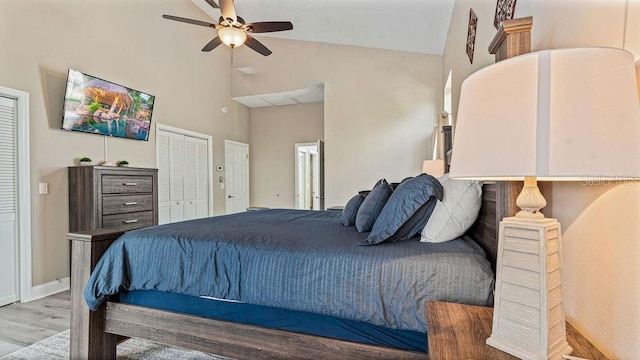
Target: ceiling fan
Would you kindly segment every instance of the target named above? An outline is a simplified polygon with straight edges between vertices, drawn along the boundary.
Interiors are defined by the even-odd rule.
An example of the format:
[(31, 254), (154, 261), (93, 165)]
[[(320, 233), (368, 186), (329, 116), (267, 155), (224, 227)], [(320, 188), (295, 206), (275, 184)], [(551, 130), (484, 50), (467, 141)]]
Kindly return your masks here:
[(219, 0), (220, 7), (212, 0), (204, 0), (210, 5), (215, 8), (220, 8), (221, 12), (221, 16), (218, 24), (164, 14), (162, 18), (217, 29), (218, 35), (203, 47), (202, 51), (207, 52), (212, 50), (223, 43), (229, 47), (233, 48), (246, 44), (248, 47), (261, 54), (267, 56), (272, 53), (269, 49), (248, 33), (261, 33), (293, 30), (292, 22), (284, 21), (256, 22), (247, 24), (241, 17), (237, 16), (233, 0)]

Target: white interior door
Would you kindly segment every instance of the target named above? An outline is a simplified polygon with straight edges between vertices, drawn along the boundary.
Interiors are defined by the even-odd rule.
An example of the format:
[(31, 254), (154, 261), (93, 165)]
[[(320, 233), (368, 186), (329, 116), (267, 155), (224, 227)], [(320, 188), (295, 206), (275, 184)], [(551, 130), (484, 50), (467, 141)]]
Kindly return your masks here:
[(316, 171), (315, 169), (316, 177), (316, 186), (317, 192), (315, 198), (319, 208), (316, 210), (325, 210), (325, 198), (324, 165), (325, 161), (324, 148), (324, 142), (321, 140), (317, 140), (317, 148), (318, 160), (316, 164)]
[(159, 224), (171, 223), (171, 173), (170, 169), (171, 163), (170, 140), (170, 133), (162, 131), (157, 131), (156, 140), (157, 154), (156, 161), (156, 165), (158, 169), (158, 204)]
[(304, 209), (309, 209), (310, 211), (313, 207), (313, 197), (311, 184), (312, 182), (312, 169), (311, 158), (312, 160), (311, 153), (312, 149), (308, 149), (308, 151), (305, 151), (304, 164), (304, 187), (303, 191), (304, 201)]
[(18, 220), (17, 211), (17, 125), (16, 100), (0, 96), (0, 306), (12, 303), (18, 300), (18, 272), (17, 268), (18, 250), (17, 224)]
[(319, 164), (320, 164), (318, 152), (311, 152), (310, 155), (310, 159), (311, 177), (310, 181), (311, 187), (310, 191), (312, 202), (311, 210), (321, 210), (320, 187), (320, 173), (319, 175), (320, 168)]
[(183, 135), (175, 134), (170, 134), (170, 157), (171, 161), (170, 168), (170, 194), (171, 202), (170, 206), (171, 222), (184, 221), (185, 190), (184, 157), (185, 138)]
[(212, 198), (211, 186), (212, 188), (212, 160), (209, 155), (209, 148), (211, 145), (206, 139), (197, 139), (196, 152), (196, 195), (195, 199), (196, 203), (196, 218), (202, 218), (210, 216), (211, 210), (214, 202), (210, 201), (210, 195)]
[(249, 145), (229, 140), (225, 140), (225, 155), (226, 199), (225, 203), (226, 207), (226, 213), (229, 214), (246, 211), (249, 206)]
[(301, 143), (295, 144), (295, 177), (295, 196), (297, 209), (316, 210), (324, 210), (324, 143), (320, 140), (314, 143)]
[(184, 220), (196, 219), (197, 201), (197, 150), (198, 140), (190, 137), (185, 137), (184, 150), (184, 182), (185, 186), (184, 191)]
[(211, 216), (213, 207), (212, 190), (212, 137), (164, 125), (158, 125), (156, 146), (157, 150), (159, 214), (159, 223), (161, 224)]

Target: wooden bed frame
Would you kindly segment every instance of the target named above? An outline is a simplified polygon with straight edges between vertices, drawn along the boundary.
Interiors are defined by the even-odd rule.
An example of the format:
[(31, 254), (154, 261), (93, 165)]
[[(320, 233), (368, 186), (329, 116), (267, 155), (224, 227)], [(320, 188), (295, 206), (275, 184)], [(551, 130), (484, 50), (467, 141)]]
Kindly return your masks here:
[[(91, 272), (107, 247), (125, 231), (115, 230), (99, 230), (91, 232), (67, 234), (72, 243), (71, 302), (71, 330), (70, 359), (115, 359), (115, 349), (117, 341), (121, 336), (140, 338), (170, 345), (183, 347), (210, 353), (242, 359), (333, 359), (337, 356), (353, 359), (429, 359), (427, 354), (356, 343), (333, 339), (204, 318), (137, 306), (106, 301), (96, 312), (91, 312), (84, 301), (83, 290)], [(522, 186), (522, 182), (500, 182), (483, 186), (483, 202), (478, 219), (468, 233), (484, 248), (495, 272), (499, 223), (504, 217), (513, 216), (517, 210), (515, 200)], [(490, 53), (496, 55), (496, 61), (530, 51), (530, 35), (532, 17), (505, 20), (490, 46)]]
[[(109, 301), (105, 301), (96, 312), (91, 312), (85, 303), (83, 291), (91, 272), (107, 247), (125, 231), (115, 229), (103, 229), (92, 231), (67, 234), (72, 243), (71, 300), (71, 332), (70, 359), (115, 359), (115, 348), (119, 337), (134, 337), (174, 346), (184, 347), (204, 352), (241, 359), (332, 359), (337, 356), (353, 359), (428, 359), (428, 354), (352, 342), (212, 319)], [(495, 269), (498, 221), (504, 217), (501, 206), (496, 206), (496, 184), (488, 184), (483, 186), (483, 203), (479, 217), (469, 233), (485, 250)]]

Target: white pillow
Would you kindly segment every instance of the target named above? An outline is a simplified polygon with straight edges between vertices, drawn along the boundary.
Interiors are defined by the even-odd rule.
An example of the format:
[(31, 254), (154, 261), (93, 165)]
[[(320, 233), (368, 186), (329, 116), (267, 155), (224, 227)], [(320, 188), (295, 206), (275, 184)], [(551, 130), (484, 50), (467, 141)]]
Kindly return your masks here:
[(438, 179), (443, 185), (443, 200), (437, 202), (433, 212), (422, 232), (421, 238), (421, 242), (439, 243), (449, 241), (459, 237), (465, 233), (474, 223), (478, 215), (482, 202), (482, 186), (479, 181), (461, 180), (449, 179), (449, 175), (447, 174)]

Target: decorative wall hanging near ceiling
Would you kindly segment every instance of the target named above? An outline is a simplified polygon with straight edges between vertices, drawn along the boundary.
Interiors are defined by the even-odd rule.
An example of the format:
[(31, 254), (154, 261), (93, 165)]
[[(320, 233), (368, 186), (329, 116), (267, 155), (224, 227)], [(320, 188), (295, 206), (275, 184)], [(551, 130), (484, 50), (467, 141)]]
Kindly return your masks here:
[(475, 47), (475, 43), (477, 24), (478, 19), (475, 13), (471, 7), (470, 9), (469, 18), (468, 31), (466, 47), (466, 51), (470, 61), (472, 65), (473, 63), (474, 51)]
[(497, 0), (494, 21), (494, 25), (496, 29), (499, 29), (505, 19), (506, 20), (513, 19), (516, 4), (516, 0)]

